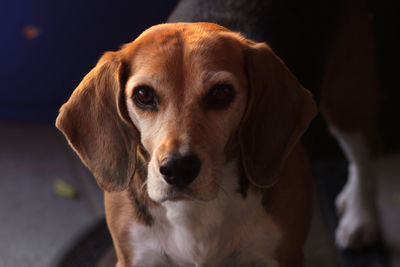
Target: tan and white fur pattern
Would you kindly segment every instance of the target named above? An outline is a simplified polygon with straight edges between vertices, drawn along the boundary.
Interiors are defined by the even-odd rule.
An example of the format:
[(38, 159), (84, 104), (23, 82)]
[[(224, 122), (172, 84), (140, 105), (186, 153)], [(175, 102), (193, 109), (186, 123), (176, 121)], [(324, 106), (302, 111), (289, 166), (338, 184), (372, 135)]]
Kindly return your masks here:
[[(148, 266), (254, 266), (282, 267), (303, 266), (303, 247), (310, 222), (312, 197), (311, 174), (306, 154), (298, 140), (316, 114), (316, 106), (310, 93), (303, 88), (283, 63), (265, 43), (257, 43), (218, 25), (210, 23), (177, 23), (157, 25), (147, 30), (134, 41), (126, 45), (119, 51), (106, 53), (91, 72), (86, 76), (60, 111), (56, 124), (89, 169), (105, 192), (106, 219), (112, 236), (118, 260), (117, 267)], [(196, 174), (185, 185), (174, 183), (162, 169), (170, 159), (196, 158)], [(178, 171), (188, 167), (187, 162), (178, 166)], [(187, 173), (178, 179), (188, 179)]]

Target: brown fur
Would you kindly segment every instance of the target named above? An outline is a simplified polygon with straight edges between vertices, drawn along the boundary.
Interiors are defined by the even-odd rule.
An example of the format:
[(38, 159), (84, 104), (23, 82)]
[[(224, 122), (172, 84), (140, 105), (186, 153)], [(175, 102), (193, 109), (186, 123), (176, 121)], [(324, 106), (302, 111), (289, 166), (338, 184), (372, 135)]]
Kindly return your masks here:
[(301, 136), (307, 128), (309, 123), (316, 113), (315, 104), (309, 92), (304, 89), (277, 56), (264, 43), (251, 45), (247, 53), (248, 74), (250, 83), (250, 99), (240, 134), (240, 142), (245, 170), (251, 181), (256, 185), (262, 187), (268, 187), (274, 184), (279, 178), (279, 172), (285, 160), (299, 140)]
[[(122, 190), (127, 187), (135, 169), (137, 138), (137, 131), (130, 121), (126, 120), (124, 98), (124, 94), (118, 76), (121, 66), (117, 53), (106, 53), (99, 61), (95, 68), (86, 76), (73, 93), (69, 101), (61, 107), (60, 112), (55, 125), (66, 135), (68, 141), (94, 175), (101, 187), (107, 190)], [(109, 158), (119, 158), (111, 164)]]
[(374, 39), (372, 29), (372, 22), (369, 16), (368, 9), (364, 0), (358, 0), (354, 1), (346, 1), (343, 10), (335, 39), (328, 57), (325, 74), (321, 91), (321, 110), (328, 123), (345, 132), (359, 132), (366, 138), (368, 146), (372, 156), (380, 153), (381, 147), (377, 124), (379, 111), (379, 87), (376, 66)]

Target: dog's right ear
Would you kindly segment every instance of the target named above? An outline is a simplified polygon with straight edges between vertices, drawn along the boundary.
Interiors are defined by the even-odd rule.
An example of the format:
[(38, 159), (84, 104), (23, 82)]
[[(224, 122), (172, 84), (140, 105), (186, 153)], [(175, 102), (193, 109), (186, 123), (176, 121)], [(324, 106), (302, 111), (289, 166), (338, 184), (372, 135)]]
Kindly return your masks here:
[(285, 161), (299, 141), (311, 121), (317, 115), (317, 107), (310, 92), (301, 86), (301, 85), (286, 66), (265, 43), (256, 43), (246, 40), (245, 47), (246, 68), (249, 84), (249, 97), (246, 111), (240, 128), (239, 139), (244, 170), (250, 181), (255, 185), (262, 188), (272, 187), (278, 180), (280, 171)]
[(122, 62), (118, 52), (108, 52), (102, 57), (94, 68), (85, 76), (68, 101), (61, 108), (56, 121), (56, 126), (65, 136), (69, 143), (92, 173), (101, 187), (107, 191), (122, 191), (127, 187), (135, 172), (137, 142), (139, 133), (129, 118), (126, 111), (124, 90), (126, 79), (129, 74), (128, 65)]

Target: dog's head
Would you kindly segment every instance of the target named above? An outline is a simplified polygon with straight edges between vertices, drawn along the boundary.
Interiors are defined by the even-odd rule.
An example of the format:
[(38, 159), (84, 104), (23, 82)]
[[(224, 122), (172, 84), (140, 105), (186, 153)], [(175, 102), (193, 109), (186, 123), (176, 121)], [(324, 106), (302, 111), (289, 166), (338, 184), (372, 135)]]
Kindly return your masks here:
[(62, 106), (56, 125), (64, 134), (73, 148), (92, 172), (102, 188), (108, 191), (120, 191), (125, 189), (134, 177), (137, 161), (137, 151), (143, 151), (147, 162), (146, 178), (147, 192), (152, 200), (159, 202), (169, 199), (192, 198), (205, 200), (215, 198), (219, 191), (221, 170), (230, 160), (239, 159), (248, 178), (256, 186), (267, 187), (275, 183), (281, 166), (316, 113), (316, 108), (310, 93), (302, 87), (282, 62), (266, 44), (253, 42), (220, 26), (209, 23), (178, 23), (154, 26), (117, 52), (106, 53), (75, 90), (68, 102)]

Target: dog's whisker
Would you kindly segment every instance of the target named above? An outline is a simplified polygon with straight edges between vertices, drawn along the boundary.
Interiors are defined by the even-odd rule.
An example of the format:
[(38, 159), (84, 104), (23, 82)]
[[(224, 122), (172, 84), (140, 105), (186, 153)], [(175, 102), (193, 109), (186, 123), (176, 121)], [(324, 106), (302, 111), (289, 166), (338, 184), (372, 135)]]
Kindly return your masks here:
[(142, 192), (144, 191), (144, 189), (147, 185), (147, 181), (143, 182), (143, 184), (141, 186), (139, 191)]
[(219, 189), (220, 189), (222, 193), (224, 193), (227, 198), (230, 198), (230, 196), (225, 188), (219, 183), (215, 183)]

